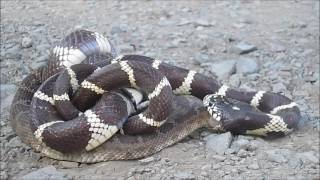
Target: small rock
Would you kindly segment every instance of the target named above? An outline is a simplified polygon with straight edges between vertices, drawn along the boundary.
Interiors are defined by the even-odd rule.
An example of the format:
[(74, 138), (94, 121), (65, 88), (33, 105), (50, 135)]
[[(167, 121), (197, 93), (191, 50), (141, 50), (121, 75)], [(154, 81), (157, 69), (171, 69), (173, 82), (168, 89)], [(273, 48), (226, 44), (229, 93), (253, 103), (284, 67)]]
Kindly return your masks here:
[(210, 135), (205, 138), (206, 142), (206, 148), (209, 153), (215, 153), (221, 155), (223, 155), (228, 148), (229, 148), (232, 138), (232, 136), (230, 132), (229, 132), (218, 135), (214, 134)]
[(224, 156), (216, 155), (212, 155), (211, 158), (220, 162), (222, 162), (226, 160), (226, 157)]
[(240, 149), (247, 150), (249, 146), (249, 140), (245, 139), (237, 139), (237, 140), (233, 142), (231, 147), (233, 150), (234, 148), (237, 153)]
[(183, 172), (179, 171), (181, 172), (176, 172), (174, 175), (175, 178), (182, 180), (191, 180), (195, 179), (195, 176), (192, 174), (188, 172)]
[(254, 140), (252, 142), (251, 140), (247, 149), (249, 151), (253, 151), (257, 149), (258, 149), (260, 143), (258, 141)]
[(114, 34), (123, 33), (128, 31), (128, 27), (125, 25), (124, 24), (117, 26), (113, 26), (111, 29), (111, 34), (113, 35)]
[(7, 146), (13, 148), (20, 147), (21, 145), (21, 141), (19, 137), (17, 136), (13, 138), (12, 138), (9, 142)]
[(196, 61), (200, 64), (210, 61), (209, 55), (205, 53), (196, 53), (194, 59), (195, 57), (195, 61)]
[(155, 159), (155, 158), (151, 156), (152, 157), (148, 157), (140, 160), (138, 161), (143, 165), (148, 164), (156, 160)]
[(232, 53), (239, 54), (246, 54), (254, 51), (257, 50), (257, 47), (251, 44), (245, 43), (246, 42), (241, 42), (237, 44), (230, 49), (231, 54)]
[(4, 179), (2, 180), (8, 179), (8, 175), (7, 171), (6, 171), (2, 169), (1, 169), (0, 174), (0, 178), (1, 180)]
[(274, 162), (280, 163), (284, 163), (288, 161), (284, 156), (278, 153), (274, 150), (268, 150), (270, 151), (266, 151), (266, 155), (268, 156), (266, 156), (269, 161)]
[(247, 151), (243, 150), (245, 149), (240, 149), (237, 154), (238, 157), (243, 158), (247, 157), (248, 154)]
[(256, 170), (260, 169), (259, 165), (257, 163), (253, 163), (253, 164), (248, 165), (248, 169), (251, 169)]
[(258, 72), (259, 68), (258, 70), (258, 65), (255, 60), (248, 58), (242, 58), (238, 60), (236, 64), (236, 72), (239, 73), (246, 74), (250, 74)]
[(213, 170), (217, 170), (221, 168), (221, 165), (217, 164), (213, 165), (212, 168)]
[(313, 151), (308, 151), (310, 152), (297, 153), (297, 157), (304, 163), (306, 164), (311, 163), (318, 164), (319, 162), (319, 158), (315, 156)]
[(122, 55), (123, 54), (130, 53), (134, 52), (134, 47), (132, 45), (124, 44), (123, 45), (119, 45), (118, 48)]
[(228, 78), (229, 76), (235, 72), (235, 67), (236, 61), (234, 60), (226, 60), (228, 61), (224, 61), (211, 65), (210, 72), (211, 72), (217, 75), (220, 80)]
[(1, 94), (0, 92), (1, 96), (1, 101), (9, 95), (11, 94), (15, 94), (17, 88), (16, 85), (10, 84), (0, 84), (0, 88)]
[(287, 90), (285, 85), (282, 83), (280, 82), (272, 85), (273, 92), (277, 93), (282, 92), (286, 92), (286, 90)]
[(215, 24), (215, 22), (210, 22), (206, 20), (202, 19), (198, 19), (193, 22), (194, 26), (197, 26), (195, 27), (199, 26), (208, 27), (216, 25)]
[(21, 42), (22, 49), (23, 48), (28, 48), (32, 46), (32, 39), (29, 37), (24, 37)]
[(59, 164), (64, 168), (78, 168), (79, 164), (76, 162), (62, 161), (60, 161)]
[(229, 79), (229, 83), (228, 84), (232, 87), (236, 88), (240, 86), (241, 82), (242, 74), (235, 74), (231, 75)]
[(274, 43), (270, 44), (270, 48), (272, 52), (278, 52), (276, 53), (281, 52), (285, 52), (286, 50), (287, 49), (283, 46), (278, 44), (272, 44)]
[(57, 170), (54, 166), (50, 165), (27, 174), (19, 178), (19, 179), (26, 180), (30, 180), (39, 179), (40, 176), (42, 178), (40, 179), (53, 180), (66, 180), (69, 178), (66, 178), (64, 173), (57, 171)]

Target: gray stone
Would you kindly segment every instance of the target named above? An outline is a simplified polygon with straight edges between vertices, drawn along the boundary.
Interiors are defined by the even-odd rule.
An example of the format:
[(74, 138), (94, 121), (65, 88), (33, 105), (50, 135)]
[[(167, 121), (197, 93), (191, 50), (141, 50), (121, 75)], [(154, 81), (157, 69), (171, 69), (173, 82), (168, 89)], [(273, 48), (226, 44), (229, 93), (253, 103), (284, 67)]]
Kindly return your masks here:
[(29, 180), (40, 179), (38, 178), (45, 180), (66, 180), (69, 178), (66, 178), (64, 173), (57, 171), (57, 170), (54, 166), (50, 165), (27, 174), (19, 178), (20, 179), (25, 180)]
[(114, 34), (123, 33), (128, 31), (128, 29), (127, 25), (122, 24), (118, 26), (113, 26), (111, 29), (111, 34), (113, 35)]
[(319, 158), (316, 156), (315, 155), (313, 151), (308, 151), (310, 152), (297, 153), (297, 157), (305, 164), (314, 163), (314, 164), (318, 164), (319, 162)]
[(242, 74), (235, 74), (231, 75), (229, 79), (229, 83), (228, 84), (232, 87), (236, 88), (240, 86), (241, 82)]
[(216, 25), (215, 24), (215, 22), (210, 22), (204, 19), (197, 19), (193, 22), (194, 26), (198, 27), (196, 26), (199, 26), (208, 27)]
[(1, 96), (1, 100), (2, 100), (7, 97), (7, 96), (11, 94), (15, 94), (17, 88), (16, 85), (10, 84), (1, 84), (0, 86)]
[(222, 156), (229, 147), (232, 140), (232, 136), (230, 132), (229, 132), (218, 135), (214, 134), (210, 135), (205, 138), (206, 142), (206, 146), (207, 152), (212, 153), (218, 154)]
[(222, 162), (226, 160), (226, 157), (225, 156), (217, 155), (212, 155), (211, 158), (218, 161), (218, 162)]
[(257, 147), (261, 146), (261, 143), (259, 141), (253, 140), (252, 142), (251, 140), (247, 149), (249, 151), (253, 151), (257, 149), (259, 148)]
[(205, 53), (196, 53), (194, 58), (195, 60), (196, 61), (200, 64), (210, 61), (209, 55)]
[(1, 168), (0, 175), (0, 179), (3, 180), (8, 179), (8, 175), (7, 171), (6, 171), (2, 169)]
[(231, 148), (235, 150), (237, 152), (241, 149), (247, 150), (249, 146), (249, 140), (245, 139), (238, 139), (232, 143)]
[(47, 60), (49, 59), (47, 55), (42, 55), (44, 56), (40, 56), (40, 57), (33, 61), (32, 61), (31, 65), (32, 69), (38, 69), (38, 68), (47, 64)]
[(211, 72), (217, 75), (220, 80), (228, 78), (231, 74), (235, 73), (235, 67), (236, 61), (234, 60), (227, 60), (225, 61), (224, 61), (211, 65), (210, 72)]
[(188, 172), (184, 171), (178, 171), (180, 172), (176, 172), (174, 175), (175, 178), (181, 180), (190, 180), (195, 179), (195, 176), (192, 174)]
[(213, 170), (217, 170), (221, 168), (221, 165), (217, 164), (214, 164), (212, 167)]
[(21, 141), (19, 137), (17, 136), (13, 138), (12, 138), (7, 145), (7, 146), (12, 148), (16, 148), (21, 146)]
[(283, 83), (280, 82), (272, 85), (273, 92), (277, 93), (281, 92), (285, 92), (287, 90), (286, 87)]
[(140, 160), (138, 161), (143, 165), (148, 164), (156, 160), (155, 159), (155, 158), (151, 156), (152, 157), (148, 157)]
[(123, 54), (127, 53), (131, 53), (134, 52), (134, 47), (131, 45), (127, 44), (123, 44), (118, 46), (119, 51)]
[(257, 163), (253, 163), (253, 164), (248, 165), (248, 169), (251, 169), (256, 170), (260, 169), (259, 165)]
[(268, 150), (270, 151), (266, 151), (266, 156), (269, 161), (274, 162), (280, 163), (284, 163), (288, 161), (288, 159), (287, 159), (281, 154), (274, 150)]
[(240, 149), (237, 154), (238, 157), (243, 158), (247, 157), (248, 155), (247, 151), (243, 149)]
[(279, 44), (272, 43), (271, 45), (270, 43), (270, 48), (272, 52), (285, 52), (286, 50), (287, 49), (283, 46)]
[(236, 64), (236, 72), (239, 73), (246, 74), (250, 74), (258, 72), (259, 68), (258, 69), (258, 65), (255, 60), (248, 58), (242, 58), (238, 60)]
[(22, 48), (28, 48), (32, 46), (32, 42), (33, 43), (31, 38), (29, 37), (26, 37), (22, 38), (21, 44)]
[(64, 168), (78, 168), (79, 164), (76, 162), (63, 161), (59, 161), (59, 164)]
[(257, 47), (251, 44), (245, 43), (246, 42), (241, 42), (237, 44), (230, 49), (231, 54), (232, 53), (239, 54), (246, 54), (251, 52), (257, 50)]

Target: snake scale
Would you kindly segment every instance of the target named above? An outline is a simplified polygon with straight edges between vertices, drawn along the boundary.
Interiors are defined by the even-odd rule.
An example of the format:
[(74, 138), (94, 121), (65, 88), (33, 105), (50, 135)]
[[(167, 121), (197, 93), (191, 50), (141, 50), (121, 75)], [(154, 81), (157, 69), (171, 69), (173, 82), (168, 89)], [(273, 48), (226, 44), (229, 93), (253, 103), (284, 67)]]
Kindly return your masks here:
[(296, 104), (283, 95), (265, 91), (249, 92), (231, 88), (225, 85), (219, 85), (217, 81), (194, 71), (174, 66), (156, 59), (139, 55), (124, 55), (118, 56), (114, 47), (108, 39), (98, 33), (86, 30), (78, 30), (69, 34), (51, 51), (49, 60), (47, 65), (39, 68), (23, 79), (15, 95), (10, 112), (10, 119), (12, 127), (21, 140), (46, 156), (56, 159), (88, 163), (113, 160), (137, 159), (153, 154), (181, 140), (200, 127), (217, 128), (237, 134), (242, 134), (279, 137), (290, 133), (296, 126), (300, 118), (300, 112)]

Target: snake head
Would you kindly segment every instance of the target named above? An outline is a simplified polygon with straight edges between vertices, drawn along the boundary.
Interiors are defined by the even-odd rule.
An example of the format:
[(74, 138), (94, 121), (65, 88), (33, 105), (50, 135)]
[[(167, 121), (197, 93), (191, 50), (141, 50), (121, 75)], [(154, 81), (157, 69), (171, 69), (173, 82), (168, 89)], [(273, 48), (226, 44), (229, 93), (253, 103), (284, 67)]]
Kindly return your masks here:
[(214, 130), (220, 131), (224, 131), (223, 126), (223, 125), (220, 120), (221, 120), (222, 115), (220, 110), (219, 109), (215, 104), (215, 103), (217, 99), (221, 95), (214, 94), (210, 94), (206, 96), (205, 96), (203, 100), (203, 103), (210, 115), (211, 116), (208, 121), (209, 126)]

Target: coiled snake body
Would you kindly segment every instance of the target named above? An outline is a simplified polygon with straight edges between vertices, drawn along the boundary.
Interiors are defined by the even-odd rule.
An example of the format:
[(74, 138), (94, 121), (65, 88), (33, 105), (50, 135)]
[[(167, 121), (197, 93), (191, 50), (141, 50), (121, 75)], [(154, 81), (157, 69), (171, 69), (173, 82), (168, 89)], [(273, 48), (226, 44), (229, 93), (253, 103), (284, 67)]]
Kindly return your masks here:
[(213, 79), (193, 71), (173, 66), (155, 59), (138, 55), (132, 55), (116, 56), (116, 52), (109, 40), (97, 33), (85, 30), (78, 30), (70, 34), (58, 45), (52, 50), (48, 65), (38, 69), (23, 80), (12, 103), (10, 114), (11, 125), (21, 140), (49, 157), (57, 159), (81, 162), (93, 162), (124, 159), (134, 159), (147, 156), (179, 141), (195, 130), (201, 127), (221, 128), (225, 131), (230, 131), (235, 134), (248, 134), (264, 136), (282, 136), (292, 131), (300, 118), (300, 113), (296, 104), (283, 95), (263, 91), (253, 92), (248, 92), (230, 88), (225, 85), (221, 86)]

